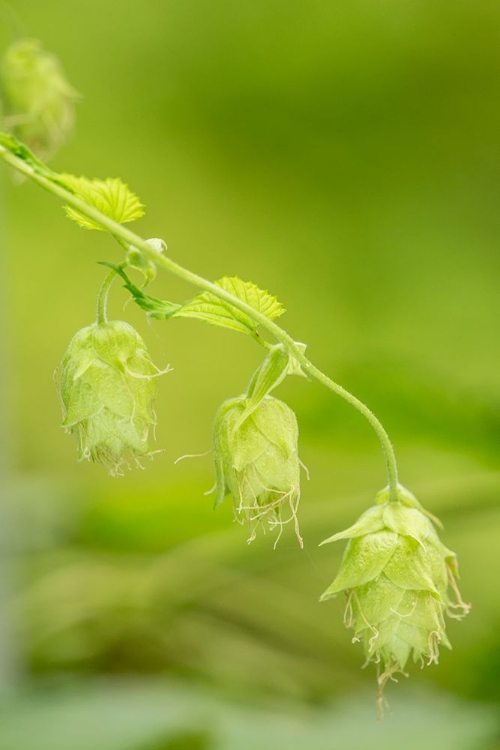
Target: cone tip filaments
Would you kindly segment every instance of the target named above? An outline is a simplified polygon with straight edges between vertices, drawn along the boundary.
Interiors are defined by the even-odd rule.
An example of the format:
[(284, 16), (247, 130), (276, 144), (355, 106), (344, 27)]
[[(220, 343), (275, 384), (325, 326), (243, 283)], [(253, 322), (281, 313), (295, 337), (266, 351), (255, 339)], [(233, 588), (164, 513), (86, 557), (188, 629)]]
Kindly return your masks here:
[(60, 380), (60, 391), (63, 408), (63, 427), (77, 439), (79, 460), (85, 459), (105, 465), (111, 475), (121, 475), (130, 457), (138, 464), (140, 459), (151, 455), (148, 442), (150, 429), (157, 423), (153, 406), (156, 394), (156, 376), (160, 373), (152, 362), (142, 339), (132, 326), (120, 320), (92, 325), (79, 330), (72, 339), (62, 360)]
[(295, 414), (285, 403), (271, 396), (265, 396), (256, 408), (249, 408), (249, 398), (241, 397), (224, 402), (217, 413), (214, 426), (214, 454), (217, 480), (216, 487), (216, 505), (221, 504), (228, 493), (232, 495), (235, 520), (249, 527), (249, 542), (254, 540), (259, 529), (277, 531), (276, 545), (286, 525), (291, 524), (294, 529), (300, 545), (303, 545), (298, 523), (297, 512), (300, 499), (300, 462), (298, 456), (298, 428)]
[(405, 670), (410, 659), (421, 664), (437, 663), (440, 645), (451, 648), (446, 632), (445, 616), (461, 620), (469, 611), (471, 607), (463, 601), (457, 586), (458, 568), (455, 554), (442, 544), (432, 521), (415, 497), (403, 488), (399, 488), (397, 502), (390, 502), (386, 490), (377, 495), (376, 504), (363, 514), (351, 527), (327, 539), (325, 543), (347, 538), (348, 542), (337, 577), (320, 598), (324, 601), (344, 592), (347, 599), (344, 619), (346, 626), (354, 629), (354, 641), (361, 641), (367, 662), (376, 663), (380, 706), (384, 685), (397, 673), (406, 674)]

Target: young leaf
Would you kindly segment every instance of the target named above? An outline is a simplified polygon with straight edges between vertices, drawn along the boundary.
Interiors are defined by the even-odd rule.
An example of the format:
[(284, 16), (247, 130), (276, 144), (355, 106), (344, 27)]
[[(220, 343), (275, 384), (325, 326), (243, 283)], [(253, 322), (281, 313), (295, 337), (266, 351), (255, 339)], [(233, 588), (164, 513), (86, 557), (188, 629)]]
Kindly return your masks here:
[[(225, 327), (255, 336), (257, 325), (249, 316), (229, 303), (210, 292), (203, 292), (187, 303), (174, 313), (173, 317), (188, 317), (197, 318), (216, 326)], [(251, 282), (245, 282), (237, 277), (224, 277), (214, 284), (241, 300), (271, 320), (283, 314), (285, 310), (274, 296), (261, 289)]]
[[(257, 324), (247, 315), (236, 308), (230, 303), (220, 299), (213, 293), (205, 292), (198, 295), (193, 299), (181, 305), (162, 300), (147, 294), (133, 284), (122, 267), (108, 262), (102, 264), (113, 268), (123, 279), (126, 287), (133, 297), (135, 302), (153, 318), (164, 319), (181, 317), (196, 318), (217, 326), (229, 328), (258, 338)], [(266, 291), (261, 290), (254, 284), (250, 282), (243, 282), (238, 278), (230, 279), (225, 277), (215, 284), (234, 294), (271, 319), (283, 313), (284, 309), (276, 299)]]
[(216, 285), (243, 301), (264, 315), (271, 320), (281, 316), (285, 310), (277, 298), (265, 290), (260, 289), (258, 286), (251, 282), (245, 282), (237, 277), (224, 277), (216, 282)]
[(256, 331), (256, 326), (252, 320), (242, 312), (234, 308), (228, 303), (223, 300), (218, 299), (215, 295), (206, 292), (199, 295), (192, 300), (186, 303), (176, 312), (176, 317), (195, 318), (216, 326), (228, 328), (254, 336)]
[[(104, 180), (79, 177), (63, 173), (59, 178), (73, 193), (90, 205), (96, 208), (109, 218), (119, 223), (125, 223), (133, 221), (141, 217), (144, 213), (144, 207), (137, 196), (118, 178), (108, 178)], [(100, 225), (71, 207), (65, 206), (67, 216), (86, 229), (104, 230)]]

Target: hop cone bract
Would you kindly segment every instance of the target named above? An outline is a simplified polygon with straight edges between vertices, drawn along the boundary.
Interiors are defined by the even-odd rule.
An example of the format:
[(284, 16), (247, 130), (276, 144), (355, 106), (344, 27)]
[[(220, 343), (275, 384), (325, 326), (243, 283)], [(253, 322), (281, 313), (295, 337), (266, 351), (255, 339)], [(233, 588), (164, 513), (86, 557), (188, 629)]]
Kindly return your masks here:
[(52, 54), (44, 50), (40, 42), (32, 39), (22, 39), (13, 43), (6, 52), (1, 65), (1, 83), (6, 102), (7, 121), (12, 131), (41, 157), (47, 158), (61, 145), (73, 127), (74, 119), (74, 104), (80, 97), (67, 80), (57, 58)]
[(221, 503), (228, 492), (232, 494), (235, 517), (239, 523), (248, 523), (250, 531), (249, 541), (254, 540), (258, 527), (278, 529), (278, 540), (284, 525), (292, 521), (299, 541), (302, 546), (297, 519), (297, 510), (300, 498), (300, 464), (298, 456), (298, 424), (294, 413), (284, 402), (267, 395), (248, 416), (242, 417), (250, 401), (244, 397), (236, 398), (223, 403), (216, 416), (214, 428), (214, 449), (217, 480), (217, 504)]
[(111, 475), (119, 475), (126, 464), (126, 453), (137, 458), (149, 454), (148, 438), (150, 427), (155, 425), (155, 415), (153, 405), (156, 394), (156, 376), (158, 371), (151, 361), (142, 338), (129, 324), (118, 320), (82, 328), (72, 339), (62, 361), (60, 391), (65, 413), (63, 425), (77, 439), (79, 457), (104, 464)]
[(327, 539), (324, 543), (345, 539), (349, 539), (338, 575), (320, 599), (329, 599), (344, 591), (347, 596), (345, 625), (354, 629), (354, 641), (361, 641), (368, 662), (374, 661), (377, 665), (380, 696), (386, 682), (396, 672), (404, 672), (408, 660), (424, 663), (438, 662), (439, 644), (451, 647), (445, 631), (445, 615), (458, 618), (465, 616), (471, 607), (462, 601), (456, 583), (458, 572), (456, 554), (443, 545), (429, 516), (411, 493), (400, 487), (397, 501), (390, 503), (387, 489), (377, 495), (377, 504), (364, 513), (353, 526)]

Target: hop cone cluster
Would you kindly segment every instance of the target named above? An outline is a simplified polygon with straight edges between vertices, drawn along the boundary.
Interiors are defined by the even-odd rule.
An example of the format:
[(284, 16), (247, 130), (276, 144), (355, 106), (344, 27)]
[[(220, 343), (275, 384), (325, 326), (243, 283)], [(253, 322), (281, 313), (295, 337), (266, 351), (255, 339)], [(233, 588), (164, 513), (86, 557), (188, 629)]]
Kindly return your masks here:
[(461, 619), (471, 608), (462, 601), (456, 582), (458, 572), (456, 554), (443, 545), (429, 516), (411, 493), (400, 487), (397, 501), (389, 502), (388, 490), (381, 491), (376, 499), (376, 505), (363, 514), (353, 526), (327, 539), (324, 543), (345, 539), (349, 540), (338, 575), (320, 599), (327, 600), (344, 591), (347, 596), (345, 625), (354, 629), (354, 641), (361, 641), (368, 662), (376, 662), (381, 699), (384, 684), (397, 672), (403, 673), (410, 658), (417, 662), (437, 663), (439, 644), (451, 647), (445, 631), (445, 615)]
[(297, 510), (300, 498), (300, 464), (298, 456), (298, 426), (294, 412), (283, 402), (268, 395), (246, 416), (249, 400), (244, 397), (236, 398), (223, 403), (216, 416), (214, 428), (214, 450), (217, 481), (216, 488), (216, 505), (221, 504), (228, 493), (232, 494), (235, 517), (238, 522), (248, 524), (250, 531), (249, 543), (254, 539), (259, 528), (278, 529), (277, 543), (285, 524), (292, 522), (299, 542), (302, 547), (297, 518)]
[(72, 339), (62, 361), (60, 390), (64, 409), (63, 426), (77, 439), (79, 460), (86, 459), (104, 464), (111, 475), (120, 475), (127, 464), (126, 458), (127, 452), (136, 459), (149, 454), (148, 438), (150, 428), (155, 425), (155, 415), (153, 405), (156, 394), (156, 375), (158, 371), (151, 361), (143, 341), (135, 329), (125, 322), (113, 321), (82, 328)]
[(7, 122), (13, 132), (41, 157), (46, 158), (52, 155), (67, 137), (73, 126), (74, 120), (74, 104), (80, 97), (67, 80), (56, 57), (43, 49), (40, 42), (30, 39), (21, 39), (10, 46), (4, 56), (1, 68), (1, 82), (6, 104)]

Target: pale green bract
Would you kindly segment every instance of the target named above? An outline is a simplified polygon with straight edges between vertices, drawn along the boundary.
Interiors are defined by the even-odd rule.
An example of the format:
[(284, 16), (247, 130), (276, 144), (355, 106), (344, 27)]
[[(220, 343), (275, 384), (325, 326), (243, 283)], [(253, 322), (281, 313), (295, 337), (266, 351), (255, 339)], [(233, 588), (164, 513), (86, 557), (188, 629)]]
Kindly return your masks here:
[(64, 411), (63, 426), (77, 439), (79, 460), (85, 459), (104, 464), (112, 476), (121, 475), (127, 463), (127, 454), (136, 459), (150, 455), (148, 442), (149, 430), (157, 423), (153, 406), (156, 394), (156, 376), (159, 372), (150, 359), (145, 344), (133, 327), (121, 320), (87, 326), (77, 332), (71, 341), (62, 361), (60, 390)]
[(445, 615), (459, 619), (466, 615), (470, 608), (461, 598), (456, 581), (458, 570), (456, 554), (443, 545), (429, 516), (411, 493), (400, 486), (397, 501), (390, 503), (387, 489), (378, 494), (375, 505), (367, 511), (349, 528), (325, 540), (322, 544), (345, 539), (349, 540), (337, 577), (321, 597), (322, 602), (336, 596), (343, 591), (347, 597), (345, 625), (354, 629), (354, 640), (362, 643), (367, 662), (373, 661), (377, 666), (380, 706), (384, 684), (398, 672), (403, 673), (410, 657), (416, 662), (437, 663), (440, 644), (451, 648), (446, 632)]
[[(81, 199), (98, 210), (107, 217), (120, 224), (131, 222), (143, 216), (144, 212), (144, 207), (139, 198), (129, 189), (128, 185), (118, 178), (108, 178), (104, 180), (79, 177), (68, 174), (61, 174), (57, 178)], [(66, 215), (82, 227), (94, 230), (107, 231), (106, 228), (69, 206), (65, 206)]]
[(27, 143), (40, 157), (49, 158), (65, 140), (73, 127), (75, 103), (79, 100), (80, 96), (67, 80), (58, 59), (52, 54), (44, 50), (40, 42), (32, 39), (20, 39), (12, 44), (7, 50), (2, 61), (0, 71), (1, 86), (5, 100), (6, 108), (5, 122), (10, 131)]
[(285, 524), (291, 523), (302, 547), (297, 517), (297, 511), (300, 498), (300, 464), (298, 454), (298, 426), (294, 412), (280, 400), (267, 396), (242, 420), (249, 403), (249, 398), (241, 397), (225, 401), (217, 412), (214, 427), (214, 454), (216, 473), (216, 506), (222, 503), (227, 493), (232, 495), (235, 519), (240, 523), (247, 523), (250, 531), (249, 542), (255, 539), (258, 528), (278, 530), (277, 544)]

